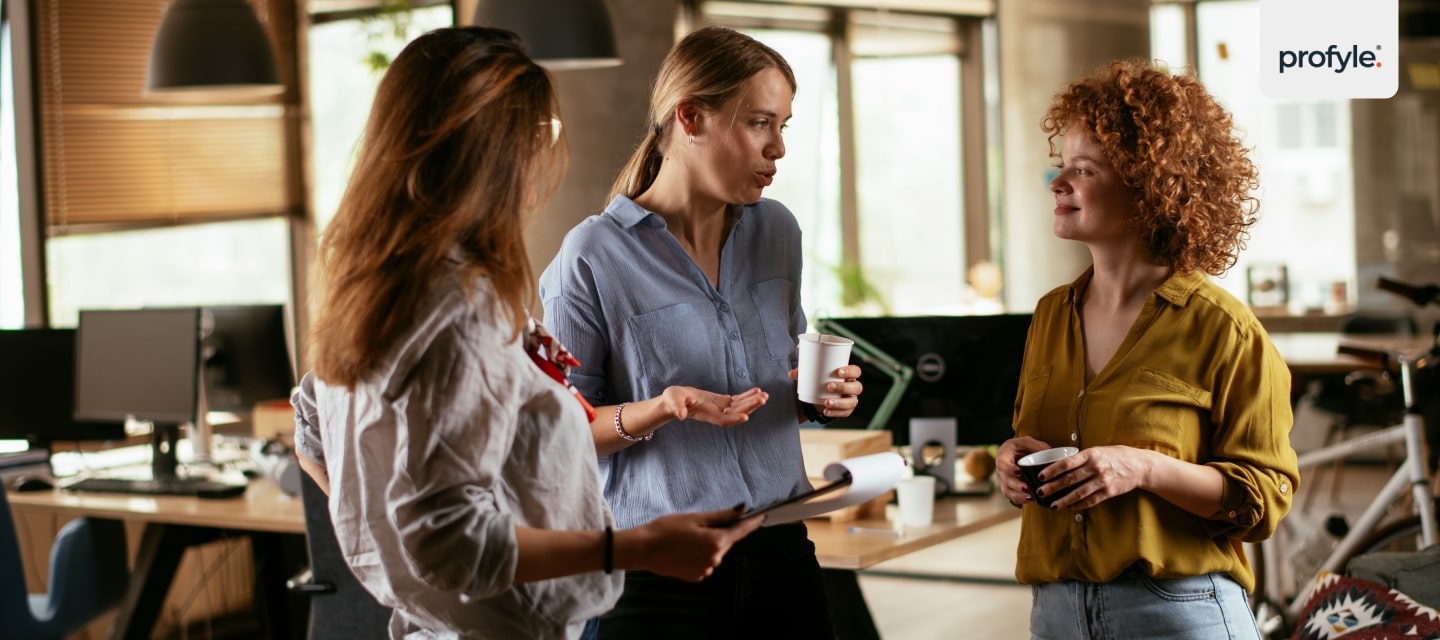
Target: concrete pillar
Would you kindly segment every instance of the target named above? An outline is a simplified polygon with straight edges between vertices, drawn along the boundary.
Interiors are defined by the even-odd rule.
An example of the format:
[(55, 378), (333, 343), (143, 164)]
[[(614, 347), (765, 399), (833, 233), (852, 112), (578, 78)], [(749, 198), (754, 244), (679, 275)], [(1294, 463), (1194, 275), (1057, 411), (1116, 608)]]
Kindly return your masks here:
[(997, 9), (1003, 157), (1002, 210), (1004, 249), (1002, 257), (1005, 281), (1005, 304), (1012, 311), (1031, 311), (1037, 299), (1052, 288), (1072, 280), (1091, 263), (1089, 253), (1082, 244), (1056, 239), (1052, 233), (1054, 201), (1047, 187), (1054, 163), (1039, 123), (1054, 94), (1075, 79), (1116, 58), (1149, 56), (1149, 0), (999, 0)]

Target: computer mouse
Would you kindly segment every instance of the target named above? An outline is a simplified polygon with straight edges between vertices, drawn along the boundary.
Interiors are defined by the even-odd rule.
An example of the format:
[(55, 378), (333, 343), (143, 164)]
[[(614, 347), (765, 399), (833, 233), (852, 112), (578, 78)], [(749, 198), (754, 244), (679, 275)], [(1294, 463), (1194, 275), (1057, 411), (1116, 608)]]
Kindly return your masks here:
[(50, 481), (44, 478), (36, 476), (19, 476), (13, 483), (13, 487), (15, 491), (20, 492), (45, 491), (54, 489), (54, 484)]

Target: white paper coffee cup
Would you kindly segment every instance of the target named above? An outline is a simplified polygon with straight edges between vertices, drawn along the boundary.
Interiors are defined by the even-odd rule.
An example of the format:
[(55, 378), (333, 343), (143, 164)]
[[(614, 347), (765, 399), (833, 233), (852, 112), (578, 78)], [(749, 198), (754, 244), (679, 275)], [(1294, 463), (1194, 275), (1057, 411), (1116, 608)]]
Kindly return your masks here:
[(908, 526), (928, 526), (932, 523), (935, 499), (935, 478), (931, 476), (916, 476), (901, 479), (896, 485), (896, 491), (901, 523)]
[(799, 346), (797, 391), (800, 400), (811, 404), (820, 405), (825, 399), (841, 397), (839, 393), (827, 391), (826, 384), (833, 382), (843, 382), (843, 378), (836, 376), (835, 372), (848, 364), (853, 341), (842, 337), (812, 333), (798, 335)]

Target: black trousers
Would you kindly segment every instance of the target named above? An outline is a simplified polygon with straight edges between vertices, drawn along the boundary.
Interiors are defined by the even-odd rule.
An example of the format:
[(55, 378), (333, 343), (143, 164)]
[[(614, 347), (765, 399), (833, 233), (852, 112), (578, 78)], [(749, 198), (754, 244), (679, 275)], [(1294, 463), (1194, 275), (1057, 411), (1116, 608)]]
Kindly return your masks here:
[(600, 618), (599, 633), (600, 640), (775, 638), (832, 640), (835, 636), (830, 622), (821, 571), (802, 522), (759, 529), (735, 546), (711, 576), (698, 584), (634, 570), (626, 574), (624, 591), (615, 608)]

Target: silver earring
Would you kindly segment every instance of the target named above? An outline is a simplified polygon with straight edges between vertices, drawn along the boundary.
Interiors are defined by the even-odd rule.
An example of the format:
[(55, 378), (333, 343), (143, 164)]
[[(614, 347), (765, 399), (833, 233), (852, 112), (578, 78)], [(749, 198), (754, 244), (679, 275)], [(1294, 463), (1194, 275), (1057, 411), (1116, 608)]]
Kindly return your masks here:
[(693, 145), (694, 143), (694, 137), (693, 133), (688, 135), (688, 140), (689, 144)]

